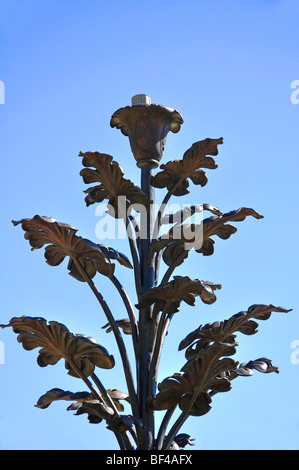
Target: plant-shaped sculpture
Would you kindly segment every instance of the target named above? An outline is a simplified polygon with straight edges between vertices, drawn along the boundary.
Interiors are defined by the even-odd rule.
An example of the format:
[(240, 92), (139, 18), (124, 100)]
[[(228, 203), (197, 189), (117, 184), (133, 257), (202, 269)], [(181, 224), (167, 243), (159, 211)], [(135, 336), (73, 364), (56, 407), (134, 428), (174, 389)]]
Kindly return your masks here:
[[(113, 114), (110, 124), (129, 137), (131, 148), (141, 172), (141, 189), (125, 177), (121, 168), (112, 156), (96, 152), (80, 153), (84, 169), (80, 172), (85, 184), (97, 183), (87, 189), (86, 205), (108, 201), (108, 215), (123, 220), (127, 231), (131, 257), (131, 261), (122, 253), (78, 236), (75, 228), (51, 218), (37, 216), (12, 222), (21, 226), (33, 250), (45, 247), (45, 259), (50, 266), (58, 266), (67, 256), (69, 273), (76, 279), (87, 284), (97, 299), (106, 317), (104, 328), (113, 332), (119, 350), (128, 391), (106, 389), (99, 377), (98, 368), (111, 369), (115, 364), (113, 356), (93, 338), (73, 334), (60, 322), (25, 316), (13, 318), (1, 328), (11, 327), (26, 350), (39, 348), (38, 363), (41, 367), (55, 364), (62, 358), (70, 376), (81, 378), (88, 390), (74, 393), (57, 388), (47, 391), (38, 401), (36, 406), (43, 409), (56, 400), (72, 401), (68, 409), (75, 410), (77, 415), (86, 413), (91, 423), (106, 422), (108, 427), (115, 435), (121, 450), (162, 450), (183, 448), (194, 439), (180, 431), (188, 416), (202, 416), (210, 410), (213, 395), (230, 390), (232, 380), (239, 376), (250, 375), (256, 370), (266, 373), (279, 371), (266, 357), (240, 364), (230, 357), (236, 353), (236, 332), (251, 335), (257, 332), (257, 320), (267, 320), (273, 312), (288, 312), (289, 310), (271, 305), (254, 305), (224, 321), (201, 325), (180, 341), (179, 350), (185, 349), (186, 362), (179, 372), (166, 378), (157, 385), (158, 368), (164, 341), (173, 315), (178, 312), (183, 301), (193, 307), (197, 296), (207, 305), (216, 301), (215, 290), (222, 288), (218, 284), (173, 274), (189, 255), (191, 250), (204, 256), (213, 255), (215, 238), (227, 239), (238, 230), (230, 222), (242, 222), (248, 215), (260, 220), (261, 216), (254, 209), (242, 208), (225, 213), (208, 204), (187, 207), (175, 214), (165, 214), (170, 197), (187, 195), (190, 180), (196, 185), (204, 186), (207, 182), (206, 169), (216, 169), (217, 165), (212, 157), (218, 155), (218, 147), (224, 139), (207, 139), (194, 143), (185, 153), (182, 159), (162, 164), (155, 174), (163, 153), (168, 131), (178, 132), (184, 120), (177, 111), (163, 106), (151, 104), (148, 95), (138, 95), (132, 99), (132, 105), (120, 109)], [(108, 304), (95, 285), (94, 278), (99, 274), (109, 277), (122, 299), (129, 318), (116, 319)], [(114, 274), (115, 261), (133, 271), (136, 290), (136, 302), (131, 302), (124, 288)], [(154, 211), (154, 188), (168, 188), (158, 212)], [(131, 336), (136, 370), (136, 378), (125, 345), (123, 334)], [(208, 210), (212, 215), (197, 224), (185, 223), (191, 216)], [(166, 410), (157, 433), (155, 427), (154, 415), (157, 410)], [(162, 259), (166, 266), (163, 278), (159, 280), (159, 267)], [(122, 400), (126, 400), (131, 408), (130, 414), (125, 414)], [(165, 221), (171, 226), (165, 233)], [(178, 417), (174, 419), (174, 411), (179, 410)]]

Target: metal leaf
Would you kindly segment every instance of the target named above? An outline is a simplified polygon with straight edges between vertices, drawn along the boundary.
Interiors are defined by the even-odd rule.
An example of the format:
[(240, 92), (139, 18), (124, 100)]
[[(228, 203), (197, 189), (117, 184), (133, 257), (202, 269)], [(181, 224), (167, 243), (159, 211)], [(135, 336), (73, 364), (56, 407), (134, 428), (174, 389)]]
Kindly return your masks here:
[(116, 407), (119, 412), (123, 412), (124, 411), (124, 407), (120, 400), (124, 400), (130, 403), (130, 399), (128, 394), (123, 392), (116, 389), (110, 390), (109, 388), (106, 393), (110, 396), (114, 403)]
[(94, 399), (94, 397), (88, 392), (75, 392), (75, 393), (56, 388), (50, 390), (40, 397), (35, 407), (42, 409), (46, 409), (51, 404), (55, 401), (62, 400), (74, 402), (66, 410), (76, 410), (76, 416), (87, 412), (88, 418), (90, 423), (100, 423), (104, 417), (101, 406), (99, 401)]
[(201, 204), (197, 205), (187, 206), (182, 210), (180, 210), (173, 214), (169, 214), (164, 216), (161, 221), (161, 224), (171, 224), (173, 223), (178, 224), (183, 223), (186, 219), (190, 217), (196, 213), (200, 213), (204, 211), (204, 210), (208, 210), (214, 214), (217, 215), (222, 215), (222, 212), (216, 207), (209, 204)]
[(211, 256), (214, 252), (214, 245), (215, 241), (210, 237), (217, 236), (223, 239), (227, 239), (238, 230), (236, 227), (226, 222), (231, 221), (242, 221), (249, 215), (259, 219), (264, 217), (252, 209), (244, 207), (221, 215), (211, 217), (203, 220), (202, 224), (186, 224), (176, 225), (170, 229), (167, 233), (162, 235), (158, 240), (153, 243), (152, 250), (156, 252), (162, 251), (162, 257), (167, 266), (171, 266), (174, 262), (179, 267), (189, 255), (189, 251), (193, 248), (197, 253), (201, 253), (205, 256)]
[[(92, 394), (88, 392), (76, 392), (64, 391), (58, 388), (55, 388), (50, 390), (40, 397), (36, 405), (37, 408), (45, 409), (50, 406), (53, 402), (61, 400), (70, 401), (75, 402), (67, 410), (77, 410), (83, 406), (91, 407), (93, 411), (93, 415), (101, 418), (105, 418), (104, 417), (102, 412), (103, 406), (106, 413), (113, 414), (114, 412), (112, 408), (110, 408), (102, 402), (101, 403), (97, 400), (95, 400)], [(108, 389), (107, 393), (113, 401), (118, 411), (122, 412), (124, 409), (123, 405), (120, 402), (120, 400), (124, 400), (128, 401), (128, 394), (115, 389), (112, 390)]]
[(78, 392), (74, 393), (69, 391), (65, 391), (59, 388), (53, 388), (40, 397), (36, 405), (37, 408), (44, 409), (48, 408), (54, 401), (63, 400), (70, 401), (74, 401), (81, 402), (90, 399), (94, 400), (92, 394), (88, 392)]
[(188, 445), (194, 446), (195, 444), (192, 442), (196, 439), (194, 438), (193, 438), (189, 435), (185, 433), (180, 433), (182, 434), (178, 434), (175, 438), (174, 441), (178, 444), (179, 448), (185, 448), (187, 444)]
[(109, 204), (115, 210), (108, 210), (109, 214), (116, 217), (121, 217), (119, 210), (119, 197), (122, 195), (129, 204), (140, 204), (148, 209), (149, 202), (147, 197), (132, 181), (125, 179), (123, 171), (117, 162), (113, 160), (113, 156), (96, 152), (88, 152), (84, 153), (80, 152), (78, 155), (83, 157), (82, 164), (86, 167), (92, 167), (96, 169), (85, 168), (79, 173), (83, 178), (84, 183), (88, 184), (96, 182), (100, 184), (86, 190), (87, 195), (85, 200), (88, 207), (90, 204), (102, 202), (106, 198)]
[(167, 313), (176, 313), (182, 300), (192, 307), (195, 303), (195, 297), (199, 296), (204, 303), (211, 304), (216, 301), (216, 297), (214, 293), (214, 290), (222, 288), (220, 284), (214, 284), (208, 281), (194, 280), (191, 279), (187, 276), (184, 277), (175, 275), (173, 280), (165, 284), (161, 284), (160, 286), (151, 288), (148, 292), (141, 296), (139, 302), (136, 306), (139, 310), (155, 303), (160, 310), (163, 310), (167, 304)]
[[(213, 245), (214, 241), (210, 237), (215, 236), (215, 235), (222, 239), (228, 239), (231, 235), (237, 231), (238, 228), (226, 222), (233, 221), (237, 222), (245, 220), (246, 216), (252, 216), (255, 218), (260, 219), (264, 217), (257, 213), (254, 209), (243, 207), (221, 215), (215, 215), (203, 220), (201, 224), (186, 224), (176, 225), (170, 229), (167, 233), (163, 234), (153, 245), (153, 250), (158, 251), (165, 249), (172, 243), (183, 245), (188, 244), (188, 250), (194, 247), (195, 251), (207, 255), (212, 254), (214, 250)], [(194, 233), (194, 241), (186, 237), (186, 232), (189, 236)], [(195, 247), (197, 243), (202, 243), (199, 248)]]
[(79, 377), (74, 366), (86, 376), (90, 375), (94, 372), (95, 366), (106, 369), (110, 369), (114, 367), (115, 362), (113, 356), (109, 354), (105, 348), (97, 343), (96, 339), (87, 337), (83, 335), (73, 335), (63, 324), (53, 321), (48, 324), (44, 318), (23, 316), (19, 318), (15, 317), (10, 320), (9, 324), (5, 325), (0, 325), (3, 328), (12, 327), (13, 331), (18, 334), (18, 340), (23, 346), (24, 350), (32, 350), (36, 348), (41, 348), (37, 360), (39, 366), (43, 367), (56, 364), (60, 359), (65, 358), (65, 367), (69, 370), (68, 374), (74, 377)]
[(235, 348), (233, 344), (214, 343), (201, 352), (199, 357), (187, 362), (182, 369), (183, 374), (176, 374), (163, 380), (158, 386), (159, 392), (151, 405), (157, 410), (167, 409), (178, 404), (181, 410), (185, 411), (194, 416), (200, 416), (206, 414), (211, 408), (211, 397), (208, 392), (222, 392), (229, 391), (231, 387), (230, 381), (222, 374), (237, 367), (237, 363), (232, 359), (224, 356), (229, 356), (235, 353)]
[(114, 249), (101, 244), (94, 244), (96, 248), (100, 249), (104, 254), (106, 256), (110, 259), (118, 261), (121, 265), (131, 269), (133, 269), (133, 267), (129, 259), (122, 253), (121, 253)]
[[(282, 312), (286, 313), (292, 311), (280, 307), (276, 307), (272, 305), (255, 304), (248, 308), (247, 312), (243, 311), (236, 314), (227, 320), (210, 323), (204, 325), (200, 325), (197, 329), (192, 332), (183, 340), (181, 342), (179, 346), (179, 350), (185, 349), (197, 340), (204, 340), (210, 342), (216, 341), (225, 342), (233, 342), (235, 337), (234, 332), (240, 332), (246, 335), (252, 335), (256, 333), (258, 325), (255, 321), (251, 320), (251, 318), (266, 320), (270, 317), (272, 312)], [(198, 354), (198, 348), (195, 353)], [(187, 357), (190, 358), (190, 353)]]
[[(125, 319), (116, 320), (116, 322), (117, 326), (123, 330), (124, 334), (129, 335), (133, 334), (132, 333), (131, 323), (129, 318), (125, 318)], [(110, 333), (112, 330), (112, 328), (109, 322), (102, 327), (102, 329), (106, 329), (106, 333)]]
[(91, 424), (97, 424), (101, 422), (103, 418), (103, 416), (99, 410), (99, 402), (96, 400), (92, 401), (94, 402), (91, 401), (75, 404), (74, 403), (67, 408), (68, 411), (72, 410), (76, 410), (75, 416), (76, 415), (88, 414), (88, 419)]
[(249, 376), (253, 375), (253, 371), (256, 370), (261, 373), (273, 373), (271, 372), (279, 373), (277, 366), (273, 366), (271, 360), (267, 358), (263, 357), (252, 361), (250, 361), (247, 363), (241, 363), (237, 368), (230, 372), (229, 376), (235, 376), (233, 375), (244, 376)]
[(73, 227), (69, 225), (57, 222), (55, 219), (37, 215), (30, 219), (23, 219), (19, 221), (12, 221), (15, 226), (21, 224), (22, 228), (26, 232), (24, 236), (29, 242), (33, 250), (38, 249), (46, 245), (45, 252), (45, 257), (48, 264), (52, 266), (58, 266), (68, 256), (70, 260), (68, 265), (69, 273), (78, 280), (85, 281), (73, 260), (77, 260), (90, 278), (93, 278), (97, 272), (109, 277), (113, 275), (115, 265), (111, 263), (109, 258), (102, 248), (85, 239), (76, 235), (77, 230)]
[(177, 263), (177, 266), (181, 265), (188, 256), (190, 250), (186, 250), (182, 244), (174, 242), (171, 242), (163, 251), (163, 252), (162, 256), (163, 260), (167, 266), (170, 266), (180, 257), (181, 262)]
[(152, 177), (151, 183), (154, 187), (170, 189), (176, 184), (181, 181), (173, 194), (177, 196), (181, 196), (189, 193), (188, 187), (189, 185), (188, 178), (190, 178), (194, 184), (198, 185), (205, 186), (207, 182), (206, 173), (198, 168), (204, 168), (215, 169), (217, 166), (213, 158), (206, 156), (209, 155), (217, 156), (218, 152), (218, 145), (223, 143), (223, 138), (217, 139), (211, 139), (207, 138), (207, 139), (194, 143), (185, 153), (182, 160), (174, 160), (160, 166), (162, 170)]
[[(199, 205), (187, 206), (184, 209), (179, 211), (174, 214), (169, 214), (163, 217), (160, 224), (173, 224), (173, 223), (177, 226), (183, 223), (186, 219), (190, 217), (196, 213), (202, 212), (204, 210), (208, 210), (214, 214), (218, 215), (222, 215), (221, 211), (217, 208), (209, 204), (203, 204)], [(186, 250), (179, 240), (179, 242), (173, 241), (166, 246), (162, 254), (164, 262), (170, 267), (180, 256), (180, 262), (177, 263), (177, 267), (178, 266), (183, 263), (188, 256), (189, 250)], [(203, 254), (212, 254), (210, 248), (211, 244), (204, 241), (205, 245), (203, 248)], [(178, 238), (182, 238), (181, 232)], [(173, 230), (172, 233), (172, 238), (174, 235)], [(213, 240), (212, 244), (215, 242)]]
[(207, 239), (211, 236), (216, 235), (221, 238), (225, 239), (229, 238), (231, 234), (238, 230), (234, 227), (229, 225), (225, 226), (226, 222), (231, 221), (239, 222), (240, 221), (244, 221), (247, 216), (252, 216), (257, 219), (261, 219), (264, 217), (254, 210), (255, 209), (243, 207), (236, 210), (233, 210), (224, 214), (216, 216), (212, 216), (209, 218), (203, 220), (203, 225), (204, 239)]

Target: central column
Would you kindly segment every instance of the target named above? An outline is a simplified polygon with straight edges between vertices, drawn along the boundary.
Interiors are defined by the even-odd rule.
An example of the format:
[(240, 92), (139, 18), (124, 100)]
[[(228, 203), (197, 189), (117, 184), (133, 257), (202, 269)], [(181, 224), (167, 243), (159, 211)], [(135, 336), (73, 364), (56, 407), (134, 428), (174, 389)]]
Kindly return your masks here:
[[(168, 132), (178, 132), (183, 121), (182, 116), (174, 109), (152, 103), (149, 95), (135, 95), (132, 99), (132, 105), (121, 108), (112, 115), (110, 125), (119, 129), (124, 135), (129, 137), (131, 149), (138, 166), (141, 171), (141, 189), (147, 197), (149, 202), (148, 209), (140, 212), (140, 238), (138, 246), (139, 252), (141, 294), (145, 294), (154, 286), (155, 278), (154, 256), (150, 257), (150, 248), (155, 227), (154, 190), (151, 184), (151, 179), (163, 155)], [(153, 339), (152, 306), (139, 310), (139, 335), (137, 365), (137, 381), (140, 418), (142, 423), (138, 428), (138, 449), (153, 450), (154, 442), (154, 412), (149, 405), (149, 399), (154, 397), (156, 392), (156, 383), (154, 379), (149, 384), (149, 374), (152, 355)]]
[[(140, 310), (139, 320), (140, 350), (139, 359), (138, 382), (138, 387), (140, 402), (140, 414), (146, 428), (145, 432), (143, 445), (145, 449), (152, 449), (154, 442), (154, 411), (148, 406), (149, 390), (154, 396), (155, 390), (152, 390), (153, 384), (149, 384), (149, 372), (152, 353), (150, 349), (150, 339), (149, 335), (152, 329), (152, 306)], [(154, 190), (150, 183), (155, 170), (155, 165), (147, 164), (141, 168), (141, 189), (147, 195), (150, 202), (150, 210), (146, 213), (142, 213), (140, 222), (142, 227), (147, 228), (143, 232), (143, 237), (140, 241), (140, 259), (141, 289), (143, 295), (145, 293), (154, 286), (155, 279), (154, 260), (153, 256), (149, 259), (150, 247), (154, 225)], [(144, 236), (146, 231), (146, 239)]]

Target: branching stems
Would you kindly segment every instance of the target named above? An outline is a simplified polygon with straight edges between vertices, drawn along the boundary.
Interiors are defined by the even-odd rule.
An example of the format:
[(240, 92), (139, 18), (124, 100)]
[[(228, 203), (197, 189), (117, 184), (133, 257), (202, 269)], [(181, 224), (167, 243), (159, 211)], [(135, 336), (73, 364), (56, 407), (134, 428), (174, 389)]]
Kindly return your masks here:
[(156, 449), (161, 451), (164, 440), (167, 427), (169, 423), (176, 408), (176, 406), (173, 406), (167, 410), (161, 423), (158, 433), (156, 443)]
[(141, 284), (140, 267), (140, 263), (136, 242), (134, 239), (131, 224), (132, 223), (129, 217), (126, 213), (124, 208), (120, 207), (119, 209), (125, 224), (127, 234), (132, 258), (133, 264), (135, 283), (136, 293), (138, 298), (138, 300), (141, 294)]
[[(95, 399), (99, 401), (99, 406), (101, 410), (99, 417), (105, 419), (113, 431), (122, 450), (126, 450), (126, 448), (132, 448), (130, 441), (127, 436), (120, 432), (120, 431), (113, 421), (113, 415), (108, 414), (107, 408), (104, 403), (102, 395), (99, 394), (90, 381), (86, 376), (74, 362), (72, 359), (68, 358), (68, 361), (71, 367), (76, 373), (84, 382), (90, 390)], [(106, 390), (103, 386), (99, 380), (95, 380), (96, 376), (92, 373), (92, 377), (99, 389), (101, 393), (104, 392), (104, 397), (107, 398), (108, 396)], [(115, 408), (115, 415), (117, 414), (119, 416), (118, 412)]]
[(164, 198), (162, 202), (158, 211), (157, 218), (155, 224), (156, 233), (158, 234), (159, 230), (160, 230), (161, 222), (166, 206), (169, 201), (171, 197), (182, 182), (185, 176), (181, 176), (181, 178), (177, 180), (177, 182), (173, 185)]
[(193, 405), (196, 399), (198, 394), (198, 390), (195, 390), (191, 399), (189, 402), (188, 406), (184, 409), (178, 418), (173, 425), (166, 438), (163, 444), (162, 448), (163, 450), (167, 450), (177, 433), (189, 416), (189, 412)]
[(138, 418), (139, 416), (137, 395), (136, 394), (133, 377), (129, 360), (127, 353), (121, 334), (113, 316), (106, 302), (103, 297), (85, 271), (78, 260), (74, 259), (76, 266), (80, 273), (91, 289), (102, 307), (107, 319), (110, 324), (116, 340), (119, 350), (122, 361), (128, 389), (128, 392), (130, 396), (133, 415)]
[[(153, 354), (149, 371), (149, 388), (151, 385), (152, 381), (156, 381), (161, 353), (164, 341), (170, 321), (171, 321), (172, 315), (168, 315), (168, 304), (167, 302), (161, 314), (161, 316), (158, 325), (156, 336), (156, 340)], [(150, 394), (150, 389), (149, 392)]]
[(178, 267), (185, 258), (186, 256), (186, 250), (184, 250), (175, 260), (167, 270), (164, 275), (162, 279), (161, 284), (164, 284), (168, 282), (172, 274), (176, 267)]
[(135, 354), (137, 353), (139, 333), (138, 329), (138, 325), (134, 310), (131, 302), (124, 288), (117, 278), (113, 275), (111, 279), (112, 283), (114, 284), (120, 295), (126, 308), (130, 321), (131, 325), (132, 335)]

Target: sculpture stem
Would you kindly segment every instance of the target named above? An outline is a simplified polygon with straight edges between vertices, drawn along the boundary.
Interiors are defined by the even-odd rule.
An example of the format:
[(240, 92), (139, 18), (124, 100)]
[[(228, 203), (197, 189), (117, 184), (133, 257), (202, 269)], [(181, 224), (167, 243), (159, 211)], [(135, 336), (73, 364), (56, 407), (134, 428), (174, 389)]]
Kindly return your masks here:
[[(153, 354), (150, 367), (149, 374), (149, 386), (153, 381), (156, 385), (157, 380), (157, 376), (159, 363), (163, 345), (164, 341), (172, 316), (171, 314), (167, 317), (168, 304), (166, 303), (160, 318), (156, 335), (156, 340)], [(151, 395), (152, 390), (149, 390), (149, 395), (152, 399), (155, 397)]]
[(134, 349), (135, 350), (135, 354), (137, 353), (138, 341), (139, 334), (138, 330), (138, 326), (136, 318), (132, 304), (124, 288), (117, 278), (113, 275), (111, 279), (112, 283), (114, 284), (120, 295), (123, 301), (130, 319)]
[(125, 214), (123, 214), (123, 218), (128, 236), (128, 239), (131, 253), (133, 264), (134, 273), (135, 281), (135, 285), (137, 297), (139, 298), (141, 294), (141, 281), (140, 262), (138, 257), (138, 253), (136, 247), (131, 228), (131, 222), (129, 217)]
[(176, 408), (176, 406), (173, 406), (167, 410), (161, 423), (158, 434), (156, 444), (156, 449), (161, 451), (166, 431), (167, 427)]
[(182, 182), (184, 178), (184, 176), (182, 176), (176, 183), (175, 182), (169, 191), (168, 191), (161, 204), (158, 211), (157, 218), (155, 222), (156, 232), (158, 237), (158, 235), (162, 218), (163, 215), (167, 204), (177, 188), (179, 187)]
[(199, 392), (195, 391), (188, 405), (182, 412), (172, 427), (168, 434), (162, 447), (163, 450), (167, 450), (169, 447), (172, 441), (177, 434), (179, 430), (189, 416), (189, 411), (192, 407), (197, 397), (198, 393)]
[[(151, 390), (151, 395), (155, 395), (155, 384), (150, 381), (149, 372), (152, 356), (150, 335), (152, 322), (152, 307), (148, 307), (140, 310), (139, 319), (139, 340), (138, 369), (138, 393), (140, 416), (144, 426), (144, 431), (141, 431), (139, 449), (149, 450), (153, 448), (154, 442), (154, 412), (148, 405), (148, 390)], [(151, 184), (151, 178), (154, 173), (154, 166), (149, 164), (142, 167), (141, 172), (141, 189), (148, 197), (150, 204), (148, 213), (141, 213), (141, 218), (140, 223), (141, 227), (146, 227), (146, 237), (144, 237), (144, 232), (139, 244), (140, 250), (140, 263), (141, 283), (142, 295), (154, 286), (155, 280), (154, 258), (150, 254), (150, 248), (154, 226), (154, 214), (153, 210), (154, 198), (154, 190)]]
[(77, 268), (95, 295), (97, 299), (101, 305), (106, 316), (110, 324), (114, 334), (118, 347), (123, 364), (123, 367), (126, 379), (128, 390), (130, 397), (133, 415), (138, 418), (139, 416), (138, 403), (134, 383), (133, 377), (129, 360), (127, 353), (121, 334), (113, 316), (106, 302), (103, 297), (85, 271), (81, 266), (78, 260), (74, 259)]

